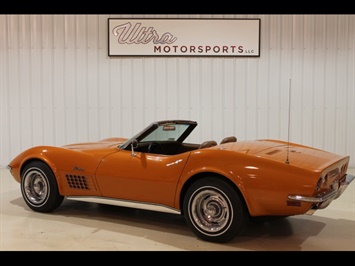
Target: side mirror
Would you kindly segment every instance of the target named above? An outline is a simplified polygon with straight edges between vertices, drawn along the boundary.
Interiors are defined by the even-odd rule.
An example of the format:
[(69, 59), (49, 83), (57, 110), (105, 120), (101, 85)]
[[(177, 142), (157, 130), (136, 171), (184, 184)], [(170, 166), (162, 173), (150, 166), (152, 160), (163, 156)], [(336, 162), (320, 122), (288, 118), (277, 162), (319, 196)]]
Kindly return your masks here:
[(135, 139), (134, 139), (131, 144), (131, 156), (136, 156), (135, 151), (134, 153), (134, 149), (138, 147), (138, 141)]

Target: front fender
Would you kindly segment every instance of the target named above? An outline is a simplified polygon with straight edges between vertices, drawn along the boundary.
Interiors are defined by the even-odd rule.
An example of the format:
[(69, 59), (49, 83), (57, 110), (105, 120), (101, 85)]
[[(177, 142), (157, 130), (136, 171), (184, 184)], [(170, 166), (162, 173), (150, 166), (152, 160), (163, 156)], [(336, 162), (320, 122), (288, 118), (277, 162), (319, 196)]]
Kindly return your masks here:
[(58, 183), (60, 193), (63, 193), (63, 185), (65, 181), (65, 174), (71, 173), (90, 176), (94, 179), (96, 170), (101, 161), (103, 156), (102, 154), (96, 155), (78, 150), (74, 150), (60, 147), (48, 146), (37, 146), (28, 149), (16, 156), (8, 165), (11, 173), (15, 180), (20, 183), (22, 169), (31, 161), (36, 160), (40, 160), (46, 163), (52, 170)]

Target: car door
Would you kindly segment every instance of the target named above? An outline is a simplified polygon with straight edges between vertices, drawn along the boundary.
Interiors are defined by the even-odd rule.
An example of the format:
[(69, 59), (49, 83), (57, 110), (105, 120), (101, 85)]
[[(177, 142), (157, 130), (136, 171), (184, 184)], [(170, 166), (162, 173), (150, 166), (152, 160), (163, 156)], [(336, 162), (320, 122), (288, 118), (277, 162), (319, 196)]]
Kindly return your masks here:
[(96, 177), (101, 193), (106, 197), (152, 203), (165, 205), (173, 207), (176, 188), (178, 181), (189, 156), (189, 152), (176, 155), (163, 155), (139, 152), (136, 152), (133, 157), (130, 150), (121, 150), (118, 152), (110, 155), (104, 159), (97, 170)]

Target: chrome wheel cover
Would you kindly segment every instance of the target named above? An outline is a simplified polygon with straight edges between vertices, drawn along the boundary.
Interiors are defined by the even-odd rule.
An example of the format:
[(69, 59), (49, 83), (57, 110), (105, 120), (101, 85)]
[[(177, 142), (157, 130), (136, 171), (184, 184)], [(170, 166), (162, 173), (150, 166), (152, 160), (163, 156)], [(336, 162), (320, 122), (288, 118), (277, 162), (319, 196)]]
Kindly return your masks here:
[(233, 210), (231, 206), (231, 203), (227, 196), (221, 191), (215, 189), (205, 188), (201, 188), (193, 194), (190, 200), (189, 205), (189, 214), (192, 219), (191, 220), (195, 225), (196, 229), (205, 234), (219, 235), (225, 232), (230, 226), (233, 216)]
[(24, 178), (23, 183), (23, 191), (25, 195), (27, 201), (33, 205), (37, 205), (36, 206), (44, 204), (47, 199), (48, 194), (49, 192), (49, 188), (47, 179), (44, 173), (41, 171), (37, 169), (29, 169), (25, 174), (23, 178)]

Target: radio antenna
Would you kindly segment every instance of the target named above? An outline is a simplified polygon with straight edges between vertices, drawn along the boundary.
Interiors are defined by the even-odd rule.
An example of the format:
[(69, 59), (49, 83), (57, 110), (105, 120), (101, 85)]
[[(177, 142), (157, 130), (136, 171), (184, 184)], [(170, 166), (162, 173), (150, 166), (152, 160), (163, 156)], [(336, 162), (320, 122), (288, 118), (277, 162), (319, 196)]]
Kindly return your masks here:
[(289, 108), (288, 113), (288, 131), (287, 148), (287, 155), (285, 163), (287, 164), (291, 163), (289, 161), (289, 157), (290, 141), (290, 123), (291, 115), (290, 117), (291, 109), (291, 78), (289, 81), (289, 96), (288, 94), (289, 98), (288, 107)]

